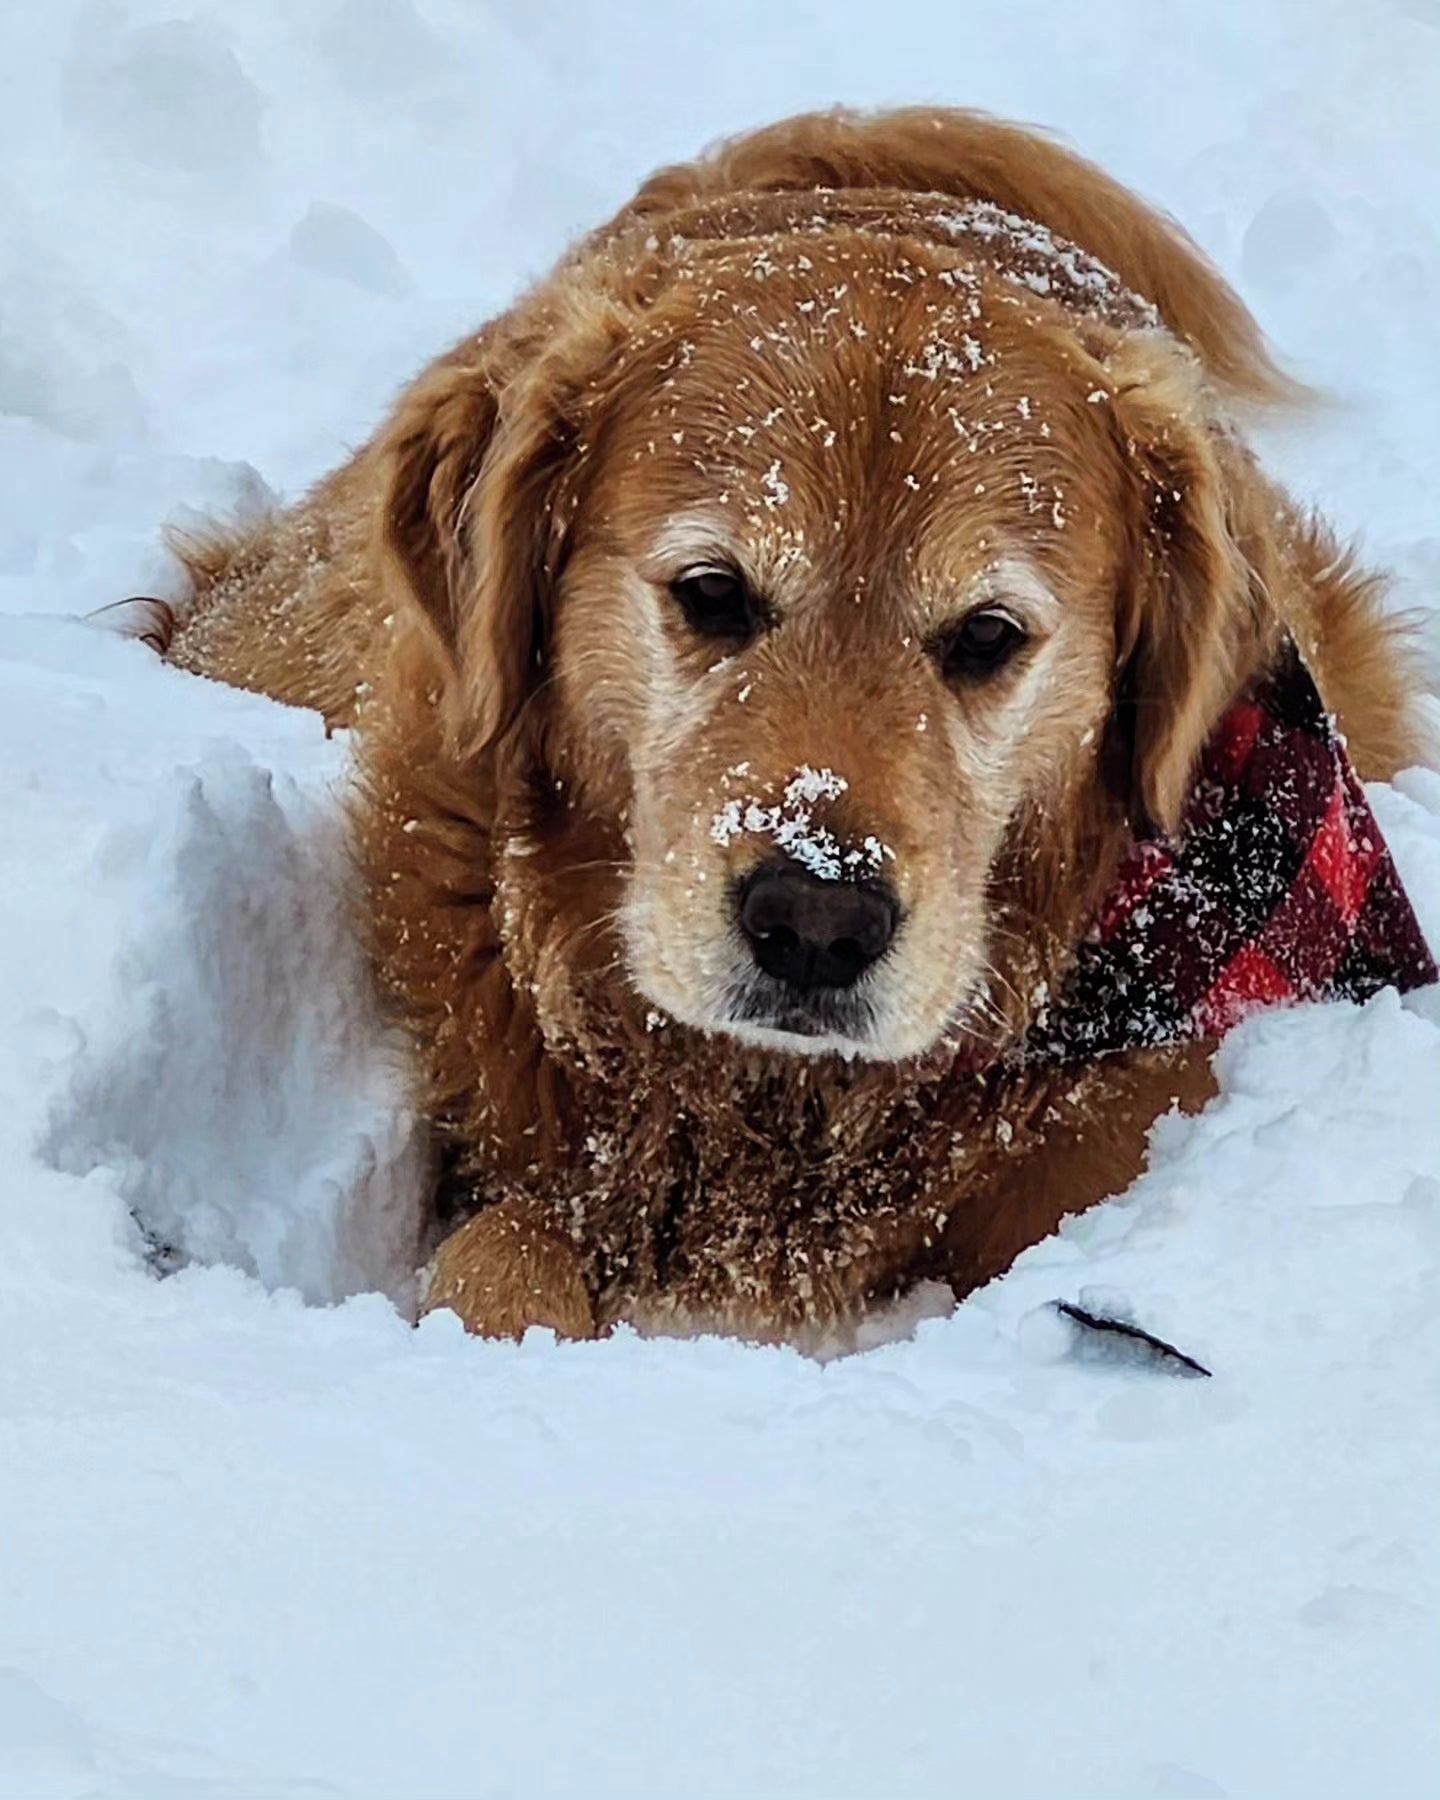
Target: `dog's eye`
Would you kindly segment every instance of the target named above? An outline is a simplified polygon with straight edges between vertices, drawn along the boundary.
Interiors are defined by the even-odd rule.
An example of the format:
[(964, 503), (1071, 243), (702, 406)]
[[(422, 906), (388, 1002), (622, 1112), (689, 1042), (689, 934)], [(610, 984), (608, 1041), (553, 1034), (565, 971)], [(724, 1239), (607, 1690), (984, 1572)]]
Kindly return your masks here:
[(1026, 641), (1024, 629), (1007, 613), (994, 609), (983, 609), (970, 614), (938, 647), (943, 672), (948, 679), (982, 680), (996, 672), (1010, 660)]
[(739, 640), (749, 639), (756, 627), (759, 607), (740, 574), (719, 568), (706, 568), (689, 571), (671, 583), (671, 591), (693, 630), (708, 638)]

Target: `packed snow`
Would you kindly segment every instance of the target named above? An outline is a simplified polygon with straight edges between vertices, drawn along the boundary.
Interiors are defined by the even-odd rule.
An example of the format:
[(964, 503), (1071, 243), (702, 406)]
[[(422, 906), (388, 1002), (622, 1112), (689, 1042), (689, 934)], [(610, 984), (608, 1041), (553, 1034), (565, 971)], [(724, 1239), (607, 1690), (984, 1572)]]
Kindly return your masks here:
[[(1186, 221), (1328, 405), (1264, 441), (1269, 461), (1401, 577), (1400, 601), (1433, 608), (1440, 588), (1433, 412), (1440, 381), (1440, 7), (1435, 0), (1100, 0), (603, 6), (591, 0), (201, 0), (61, 0), (4, 8), (0, 170), (0, 945), (0, 1795), (6, 1800), (391, 1800), (473, 1796), (1296, 1796), (1431, 1796), (1440, 1762), (1440, 1418), (1440, 995), (1266, 1015), (1228, 1039), (1208, 1112), (1157, 1126), (1150, 1172), (957, 1309), (925, 1291), (856, 1354), (826, 1363), (720, 1340), (475, 1343), (446, 1314), (408, 1323), (424, 1163), (399, 1052), (374, 1018), (354, 937), (340, 808), (348, 752), (311, 717), (189, 678), (75, 615), (133, 593), (172, 593), (158, 522), (294, 494), (368, 433), (401, 378), (510, 295), (654, 167), (726, 132), (812, 104), (947, 99), (1049, 124)], [(1440, 944), (1440, 776), (1416, 770), (1371, 796), (1433, 943)], [(1213, 1372), (1202, 1380), (1141, 1339), (1092, 1330), (1054, 1303), (1137, 1327)]]

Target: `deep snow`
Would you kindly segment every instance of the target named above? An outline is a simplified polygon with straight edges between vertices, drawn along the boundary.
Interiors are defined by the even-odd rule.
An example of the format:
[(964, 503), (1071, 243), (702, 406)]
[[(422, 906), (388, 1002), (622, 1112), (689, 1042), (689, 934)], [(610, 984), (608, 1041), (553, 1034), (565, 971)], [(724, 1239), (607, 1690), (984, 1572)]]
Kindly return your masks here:
[[(827, 1365), (727, 1342), (477, 1345), (440, 1315), (414, 1331), (377, 1288), (405, 1304), (420, 1174), (398, 1057), (377, 1031), (352, 941), (337, 807), (346, 751), (311, 718), (194, 681), (68, 615), (169, 581), (154, 527), (182, 507), (245, 508), (304, 485), (366, 434), (400, 378), (503, 300), (654, 165), (725, 131), (813, 103), (941, 98), (1048, 122), (1186, 220), (1330, 407), (1266, 440), (1270, 459), (1430, 606), (1440, 586), (1432, 406), (1440, 387), (1440, 9), (1435, 0), (1183, 4), (769, 5), (227, 0), (175, 17), (164, 3), (16, 4), (0, 16), (8, 90), (0, 124), (0, 1042), (0, 1797), (805, 1796), (1429, 1796), (1440, 1761), (1440, 1563), (1432, 1514), (1440, 1469), (1440, 996), (1266, 1016), (1226, 1043), (1221, 1097), (1200, 1120), (1160, 1125), (1151, 1173), (955, 1312), (919, 1295), (912, 1334)], [(1433, 942), (1440, 942), (1440, 777), (1418, 771), (1372, 797)], [(1095, 1354), (1048, 1306), (1058, 1297), (1130, 1312), (1216, 1371), (1206, 1382)]]

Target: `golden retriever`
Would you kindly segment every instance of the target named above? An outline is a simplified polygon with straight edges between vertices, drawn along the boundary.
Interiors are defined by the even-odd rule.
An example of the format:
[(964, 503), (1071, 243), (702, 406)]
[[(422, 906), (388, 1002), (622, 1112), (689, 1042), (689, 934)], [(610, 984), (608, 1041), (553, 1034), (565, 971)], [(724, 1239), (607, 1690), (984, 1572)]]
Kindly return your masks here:
[(998, 1059), (1065, 972), (1135, 833), (1176, 827), (1207, 733), (1290, 634), (1368, 778), (1414, 760), (1410, 662), (1376, 589), (1256, 466), (1231, 414), (1294, 397), (1245, 310), (1181, 232), (1091, 166), (1038, 135), (972, 113), (928, 110), (796, 118), (662, 173), (512, 309), (426, 369), (367, 445), (293, 510), (246, 532), (181, 543), (195, 594), (169, 652), (177, 664), (356, 725), (360, 773), (353, 827), (366, 882), (364, 922), (383, 996), (413, 1042), (417, 1081), (443, 1153), (428, 1297), (480, 1332), (714, 1329), (797, 1341), (838, 1330), (925, 1278), (965, 1294), (1074, 1212), (1132, 1179), (1156, 1114), (1211, 1092), (1205, 1044), (1036, 1068)]

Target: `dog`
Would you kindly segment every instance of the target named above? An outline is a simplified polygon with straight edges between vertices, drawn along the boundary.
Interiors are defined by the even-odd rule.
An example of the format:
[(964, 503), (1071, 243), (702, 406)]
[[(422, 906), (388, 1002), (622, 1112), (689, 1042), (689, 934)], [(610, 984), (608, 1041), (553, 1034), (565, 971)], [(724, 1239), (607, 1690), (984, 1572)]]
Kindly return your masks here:
[(241, 531), (176, 540), (193, 591), (167, 652), (178, 666), (318, 711), (357, 734), (353, 835), (364, 880), (363, 925), (384, 1002), (406, 1031), (440, 1155), (425, 1306), (449, 1306), (478, 1334), (714, 1331), (816, 1343), (927, 1280), (967, 1294), (1074, 1213), (1128, 1185), (1159, 1113), (1205, 1103), (1215, 1033), (1058, 1060), (1016, 1055), (1061, 990), (1135, 846), (1174, 840), (1215, 730), (1290, 645), (1368, 779), (1418, 759), (1417, 667), (1380, 586), (1261, 471), (1236, 419), (1299, 399), (1242, 305), (1177, 226), (1047, 137), (970, 112), (917, 110), (790, 119), (662, 172), (512, 308), (423, 371), (366, 446), (292, 510)]

